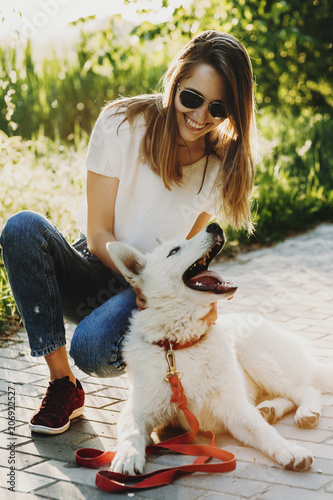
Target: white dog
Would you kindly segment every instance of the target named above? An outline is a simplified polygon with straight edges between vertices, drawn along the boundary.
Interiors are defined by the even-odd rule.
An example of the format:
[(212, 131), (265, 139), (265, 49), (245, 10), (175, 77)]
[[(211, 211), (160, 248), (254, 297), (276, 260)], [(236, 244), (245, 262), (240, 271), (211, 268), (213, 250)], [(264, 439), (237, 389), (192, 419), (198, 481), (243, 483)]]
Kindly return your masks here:
[(183, 373), (182, 381), (189, 408), (199, 420), (201, 429), (219, 433), (228, 431), (244, 444), (261, 450), (287, 469), (304, 471), (310, 468), (313, 458), (310, 451), (281, 437), (271, 423), (296, 408), (295, 422), (301, 427), (314, 427), (321, 413), (321, 392), (333, 392), (333, 366), (317, 362), (291, 333), (283, 331), (270, 321), (260, 317), (259, 326), (254, 326), (253, 316), (225, 314), (211, 327), (202, 319), (209, 312), (211, 303), (217, 299), (230, 298), (238, 287), (232, 283), (226, 282), (216, 273), (207, 269), (210, 262), (222, 248), (225, 240), (221, 228), (216, 224), (211, 224), (189, 241), (163, 243), (147, 256), (119, 241), (107, 244), (111, 258), (129, 283), (141, 289), (147, 301), (147, 308), (133, 315), (124, 350), (130, 386), (129, 397), (118, 423), (118, 450), (112, 465), (112, 470), (131, 474), (142, 473), (145, 462), (145, 448), (149, 443), (152, 430), (166, 423), (177, 423), (186, 428), (186, 420), (176, 404), (170, 402), (172, 391), (165, 377), (167, 371), (166, 352), (160, 340), (193, 345), (174, 352), (177, 369)]

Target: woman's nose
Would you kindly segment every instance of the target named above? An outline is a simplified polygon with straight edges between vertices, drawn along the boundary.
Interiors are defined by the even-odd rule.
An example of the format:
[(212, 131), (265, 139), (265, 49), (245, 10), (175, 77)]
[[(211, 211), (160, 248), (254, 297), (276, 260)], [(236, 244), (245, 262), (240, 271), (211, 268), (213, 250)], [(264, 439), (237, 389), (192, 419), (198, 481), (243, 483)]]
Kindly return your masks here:
[(204, 103), (201, 107), (196, 109), (194, 115), (193, 113), (193, 118), (199, 123), (206, 123), (207, 121), (207, 117), (209, 116), (209, 112), (208, 107), (209, 103)]

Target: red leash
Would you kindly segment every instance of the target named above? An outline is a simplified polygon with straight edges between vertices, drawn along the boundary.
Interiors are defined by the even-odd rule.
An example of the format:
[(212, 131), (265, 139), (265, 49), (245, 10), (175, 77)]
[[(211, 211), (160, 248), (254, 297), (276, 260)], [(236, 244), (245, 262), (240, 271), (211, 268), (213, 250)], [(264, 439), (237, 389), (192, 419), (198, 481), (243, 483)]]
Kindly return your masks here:
[[(215, 436), (213, 432), (200, 430), (198, 419), (187, 409), (187, 402), (180, 379), (174, 365), (168, 362), (170, 369), (166, 378), (170, 383), (173, 394), (170, 402), (177, 403), (179, 408), (183, 411), (191, 430), (184, 434), (158, 444), (146, 446), (146, 455), (150, 455), (160, 449), (167, 449), (187, 455), (198, 456), (192, 464), (157, 470), (151, 473), (140, 475), (130, 475), (104, 470), (97, 472), (95, 483), (98, 488), (108, 492), (127, 492), (170, 484), (175, 478), (185, 474), (196, 472), (219, 473), (233, 471), (236, 467), (236, 459), (234, 454), (216, 447), (215, 442)], [(90, 468), (97, 468), (112, 462), (116, 452), (105, 451), (89, 448), (82, 448), (76, 451), (76, 461), (79, 465)], [(211, 439), (210, 445), (200, 445), (190, 444), (195, 438), (199, 430)], [(211, 458), (219, 459), (221, 463), (209, 464), (205, 463)]]

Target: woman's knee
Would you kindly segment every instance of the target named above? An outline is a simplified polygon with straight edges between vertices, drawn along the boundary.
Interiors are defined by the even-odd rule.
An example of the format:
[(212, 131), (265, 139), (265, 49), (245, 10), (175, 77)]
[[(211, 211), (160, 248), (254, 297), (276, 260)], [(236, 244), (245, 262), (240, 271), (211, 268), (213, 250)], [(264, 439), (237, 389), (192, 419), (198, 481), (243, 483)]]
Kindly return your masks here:
[(83, 337), (79, 336), (79, 331), (73, 338), (71, 342), (70, 355), (79, 369), (90, 376), (103, 378), (112, 377), (120, 375), (124, 372), (126, 365), (122, 357), (121, 351), (120, 349), (112, 350), (99, 349), (97, 345), (93, 349), (91, 344), (86, 343)]
[(72, 339), (70, 353), (76, 364), (81, 370), (90, 375), (101, 377), (111, 377), (121, 374), (125, 367), (125, 363), (122, 357), (122, 348), (123, 340), (129, 328), (129, 319), (136, 306), (135, 300), (136, 296), (133, 289), (129, 288), (114, 296), (92, 312), (80, 322), (75, 331)]
[(1, 237), (0, 241), (3, 248), (4, 249), (8, 247), (12, 248), (20, 244), (31, 241), (31, 237), (35, 234), (40, 233), (43, 227), (49, 223), (44, 216), (36, 212), (25, 210), (15, 214), (8, 219), (1, 233)]

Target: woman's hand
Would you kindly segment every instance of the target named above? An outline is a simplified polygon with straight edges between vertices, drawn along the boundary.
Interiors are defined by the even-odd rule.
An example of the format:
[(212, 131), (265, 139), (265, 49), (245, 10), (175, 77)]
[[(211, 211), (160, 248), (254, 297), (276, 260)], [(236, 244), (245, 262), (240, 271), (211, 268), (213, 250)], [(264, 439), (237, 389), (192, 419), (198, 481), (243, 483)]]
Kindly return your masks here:
[(217, 320), (218, 319), (217, 308), (217, 302), (214, 302), (210, 304), (211, 308), (209, 312), (202, 318), (200, 319), (203, 321), (207, 321), (208, 325), (209, 326), (213, 325)]
[(146, 300), (140, 288), (133, 288), (133, 289), (136, 294), (136, 304), (138, 308), (139, 312), (140, 311), (147, 308)]

